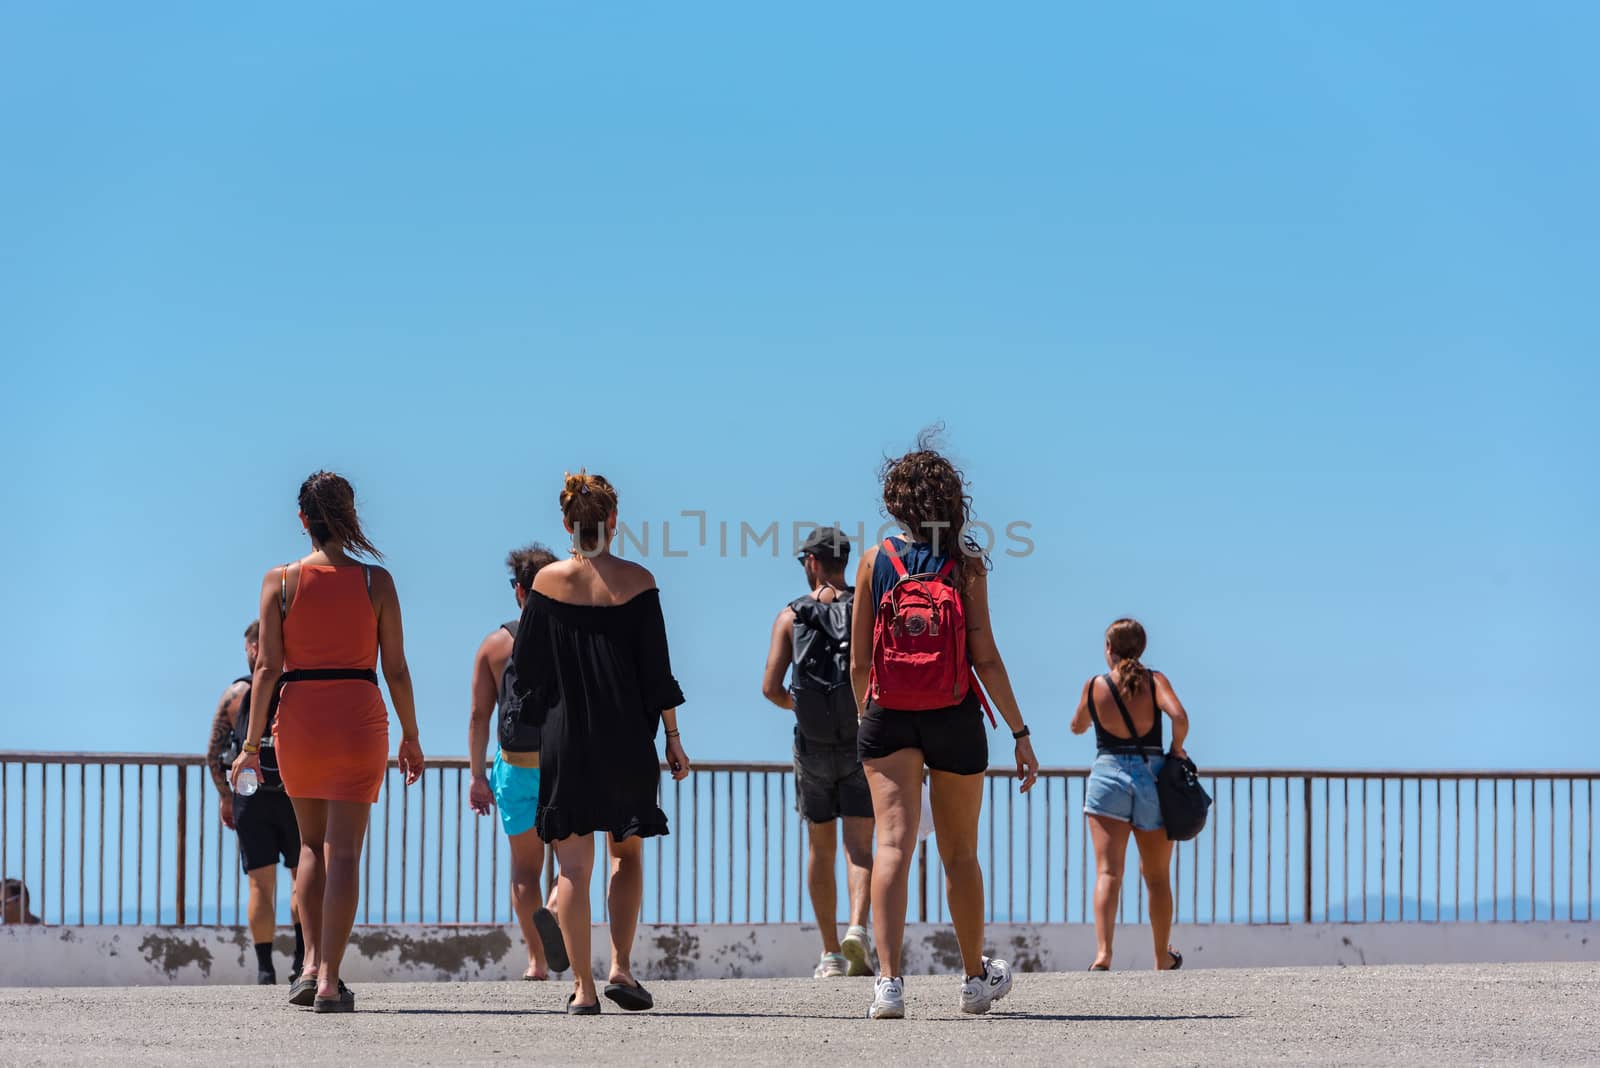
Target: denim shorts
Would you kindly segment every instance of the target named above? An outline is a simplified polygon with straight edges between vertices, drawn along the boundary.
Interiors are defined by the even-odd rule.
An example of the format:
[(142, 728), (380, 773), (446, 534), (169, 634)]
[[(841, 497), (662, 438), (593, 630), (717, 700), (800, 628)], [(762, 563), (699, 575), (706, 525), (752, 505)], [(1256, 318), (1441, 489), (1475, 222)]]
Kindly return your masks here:
[(1084, 812), (1090, 815), (1097, 815), (1131, 823), (1135, 829), (1143, 831), (1159, 830), (1163, 825), (1155, 778), (1164, 764), (1164, 756), (1152, 755), (1146, 758), (1137, 753), (1100, 753), (1093, 763), (1086, 786)]

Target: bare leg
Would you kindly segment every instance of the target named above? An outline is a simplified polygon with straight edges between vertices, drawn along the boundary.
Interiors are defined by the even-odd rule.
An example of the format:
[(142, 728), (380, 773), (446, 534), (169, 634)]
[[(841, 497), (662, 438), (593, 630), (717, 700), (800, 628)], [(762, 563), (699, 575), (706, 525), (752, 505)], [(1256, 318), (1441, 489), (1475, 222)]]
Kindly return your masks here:
[(864, 763), (877, 821), (877, 841), (871, 877), (871, 902), (881, 977), (887, 978), (901, 977), (909, 872), (915, 849), (920, 818), (923, 755), (920, 749), (905, 749)]
[(1174, 843), (1166, 837), (1165, 830), (1133, 831), (1141, 865), (1141, 870), (1149, 895), (1148, 911), (1152, 928), (1156, 970), (1168, 970), (1172, 962), (1168, 951), (1173, 915), (1173, 899), (1169, 875), (1170, 862)]
[(372, 805), (365, 802), (334, 801), (327, 803), (327, 823), (322, 852), (327, 875), (322, 903), (317, 998), (337, 998), (339, 991), (339, 972), (357, 911), (360, 889), (360, 859)]
[(572, 835), (552, 844), (558, 861), (559, 871), (557, 887), (558, 901), (557, 915), (574, 976), (575, 1005), (586, 1006), (599, 1004), (592, 971), (589, 890), (594, 860), (594, 840), (591, 834)]
[(937, 845), (947, 880), (947, 898), (966, 977), (983, 975), (982, 949), (984, 932), (984, 876), (979, 862), (977, 848), (984, 776), (980, 774), (961, 775), (935, 771), (931, 773), (931, 804)]
[(247, 875), (249, 886), (247, 912), (252, 941), (258, 944), (273, 941), (276, 927), (275, 911), (276, 897), (276, 862), (250, 871)]
[(529, 964), (523, 976), (544, 979), (550, 977), (542, 943), (534, 924), (534, 914), (541, 907), (539, 882), (544, 860), (544, 844), (534, 829), (509, 837), (510, 849), (511, 887), (514, 910), (524, 938)]
[(301, 856), (297, 866), (294, 896), (300, 907), (300, 917), (306, 944), (306, 953), (301, 978), (317, 976), (323, 958), (322, 943), (323, 906), (326, 877), (323, 854), (327, 827), (329, 802), (312, 799), (291, 799), (301, 837)]
[(823, 823), (808, 823), (809, 845), (807, 872), (809, 895), (825, 953), (836, 954), (840, 952), (840, 942), (837, 926), (837, 889), (836, 885), (837, 821), (831, 820)]
[(843, 821), (843, 839), (846, 858), (850, 904), (850, 925), (865, 927), (869, 920), (874, 822), (871, 818), (845, 817)]
[(1128, 822), (1090, 814), (1087, 818), (1096, 856), (1097, 870), (1094, 904), (1097, 951), (1094, 965), (1110, 968), (1116, 918), (1120, 901), (1122, 881), (1126, 858), (1126, 849), (1131, 826)]
[(644, 885), (642, 861), (643, 840), (635, 836), (618, 843), (607, 834), (612, 865), (608, 891), (608, 912), (612, 957), (609, 982), (636, 985), (631, 969), (631, 954), (643, 900)]

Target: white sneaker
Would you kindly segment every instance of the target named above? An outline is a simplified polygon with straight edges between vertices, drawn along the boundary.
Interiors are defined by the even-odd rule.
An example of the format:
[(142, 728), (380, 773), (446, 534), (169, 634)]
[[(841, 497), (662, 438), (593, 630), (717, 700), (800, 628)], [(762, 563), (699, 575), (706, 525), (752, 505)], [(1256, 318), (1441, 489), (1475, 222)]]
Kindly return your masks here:
[(845, 936), (841, 943), (842, 954), (849, 963), (848, 976), (864, 976), (873, 974), (870, 956), (870, 945), (868, 932), (864, 927), (853, 925), (848, 928)]
[(984, 957), (984, 973), (977, 977), (966, 979), (961, 987), (960, 1002), (961, 1011), (971, 1014), (983, 1014), (988, 1012), (994, 1003), (1005, 997), (1011, 990), (1013, 982), (1010, 966), (1006, 961)]
[(903, 978), (877, 978), (874, 987), (874, 999), (869, 1010), (869, 1019), (903, 1019), (905, 1014), (903, 986)]
[(814, 978), (826, 978), (843, 977), (847, 975), (849, 970), (849, 961), (841, 954), (823, 952), (818, 965), (814, 971)]

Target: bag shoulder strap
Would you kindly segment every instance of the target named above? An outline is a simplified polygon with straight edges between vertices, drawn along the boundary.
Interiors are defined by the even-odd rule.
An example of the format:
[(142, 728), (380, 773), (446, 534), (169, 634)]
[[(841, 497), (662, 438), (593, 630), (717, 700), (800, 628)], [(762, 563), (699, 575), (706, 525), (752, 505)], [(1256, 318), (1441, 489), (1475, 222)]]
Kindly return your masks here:
[(1106, 682), (1120, 714), (1129, 732), (1129, 742), (1137, 747), (1145, 763), (1149, 764), (1148, 756), (1139, 744), (1140, 736), (1118, 689), (1115, 679), (1111, 673), (1107, 672), (1103, 677)]
[(908, 571), (899, 551), (894, 545), (892, 539), (886, 537), (882, 543), (882, 550), (888, 554), (894, 569), (900, 578), (907, 577)]
[(286, 618), (289, 609), (289, 605), (287, 591), (287, 579), (290, 566), (292, 566), (289, 562), (282, 566), (280, 573), (280, 613), (281, 617)]

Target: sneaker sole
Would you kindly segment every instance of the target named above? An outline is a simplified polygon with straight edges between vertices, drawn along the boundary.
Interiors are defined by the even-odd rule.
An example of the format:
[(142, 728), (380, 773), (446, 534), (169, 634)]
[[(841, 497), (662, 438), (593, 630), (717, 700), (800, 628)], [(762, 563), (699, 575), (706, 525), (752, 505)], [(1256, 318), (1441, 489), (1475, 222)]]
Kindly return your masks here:
[(875, 1003), (869, 1011), (869, 1019), (904, 1019), (904, 1006), (885, 1006), (881, 1008)]
[(854, 977), (872, 975), (872, 970), (868, 957), (867, 948), (864, 943), (857, 939), (846, 938), (841, 944), (841, 954), (846, 958), (848, 965), (846, 975)]

